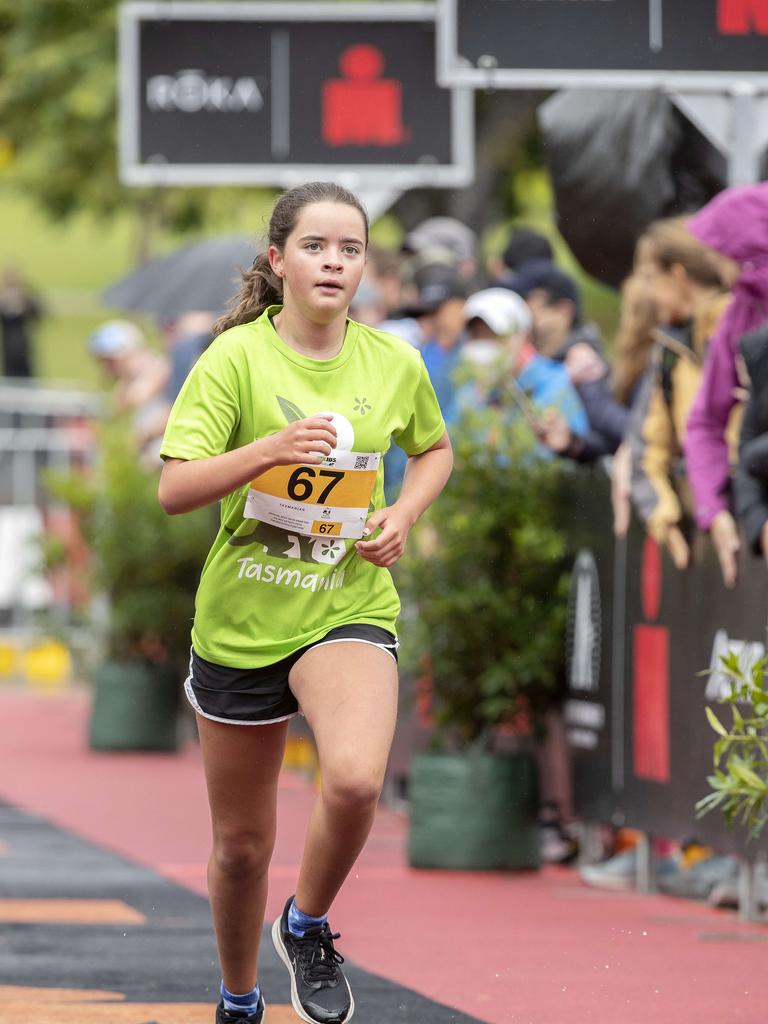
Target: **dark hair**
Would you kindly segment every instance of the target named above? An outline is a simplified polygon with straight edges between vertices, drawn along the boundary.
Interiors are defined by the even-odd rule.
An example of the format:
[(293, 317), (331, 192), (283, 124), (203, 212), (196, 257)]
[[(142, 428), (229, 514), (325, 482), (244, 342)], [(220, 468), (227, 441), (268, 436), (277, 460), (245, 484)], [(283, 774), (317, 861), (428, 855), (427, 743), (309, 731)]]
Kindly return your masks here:
[[(289, 189), (279, 197), (273, 209), (268, 230), (267, 245), (273, 245), (282, 250), (288, 237), (294, 229), (301, 211), (307, 206), (319, 202), (334, 202), (351, 206), (359, 211), (364, 221), (366, 247), (368, 242), (369, 224), (367, 214), (361, 202), (354, 193), (340, 185), (330, 182), (311, 182)], [(233, 299), (233, 307), (214, 324), (213, 334), (217, 335), (232, 327), (255, 320), (271, 305), (283, 302), (282, 281), (273, 273), (266, 251), (258, 255), (251, 267), (242, 273), (242, 283), (240, 291)]]
[(581, 300), (579, 288), (575, 279), (548, 260), (537, 260), (526, 263), (521, 271), (505, 282), (505, 286), (516, 292), (526, 299), (534, 291), (540, 291), (544, 293), (546, 305), (551, 307), (564, 299), (572, 303), (574, 309), (573, 324), (577, 327), (581, 320)]
[(536, 260), (554, 260), (554, 254), (551, 244), (545, 236), (535, 230), (525, 227), (517, 227), (512, 230), (508, 239), (507, 245), (502, 254), (502, 261), (507, 268), (516, 272), (522, 269), (526, 263)]

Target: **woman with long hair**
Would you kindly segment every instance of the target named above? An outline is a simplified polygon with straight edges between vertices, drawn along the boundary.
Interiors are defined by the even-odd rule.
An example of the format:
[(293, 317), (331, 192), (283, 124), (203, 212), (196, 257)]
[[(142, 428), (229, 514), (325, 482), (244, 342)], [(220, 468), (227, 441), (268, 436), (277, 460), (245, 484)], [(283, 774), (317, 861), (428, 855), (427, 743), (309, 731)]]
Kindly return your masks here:
[(686, 217), (662, 219), (650, 225), (637, 242), (635, 270), (657, 310), (660, 328), (653, 332), (657, 340), (651, 358), (651, 370), (634, 408), (627, 439), (632, 461), (631, 497), (651, 536), (667, 547), (676, 566), (682, 570), (689, 564), (690, 551), (683, 527), (692, 510), (682, 487), (683, 479), (680, 470), (687, 420), (700, 384), (702, 366), (708, 343), (731, 302), (719, 262), (711, 252), (690, 234)]

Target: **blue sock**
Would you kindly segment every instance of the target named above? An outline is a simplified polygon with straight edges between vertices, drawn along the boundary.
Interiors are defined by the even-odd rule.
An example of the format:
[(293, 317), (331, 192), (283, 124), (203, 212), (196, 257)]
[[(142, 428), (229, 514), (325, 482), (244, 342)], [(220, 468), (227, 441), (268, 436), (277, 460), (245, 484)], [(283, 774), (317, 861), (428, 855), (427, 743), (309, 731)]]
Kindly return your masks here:
[(327, 920), (327, 915), (323, 915), (319, 917), (315, 917), (305, 914), (295, 906), (295, 897), (289, 909), (288, 916), (288, 928), (290, 933), (298, 937), (303, 937), (306, 931), (313, 928), (321, 927)]
[(250, 1014), (255, 1014), (257, 1010), (260, 996), (260, 988), (258, 982), (252, 991), (242, 995), (237, 995), (228, 991), (222, 979), (220, 990), (225, 1010)]

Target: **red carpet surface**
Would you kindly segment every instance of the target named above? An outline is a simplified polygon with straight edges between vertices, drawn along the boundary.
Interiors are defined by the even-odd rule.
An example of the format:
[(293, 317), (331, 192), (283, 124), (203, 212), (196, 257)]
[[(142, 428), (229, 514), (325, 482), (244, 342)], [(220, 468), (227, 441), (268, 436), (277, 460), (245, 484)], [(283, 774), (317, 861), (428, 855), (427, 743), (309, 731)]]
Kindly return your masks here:
[[(406, 823), (400, 815), (381, 810), (370, 841), (333, 910), (332, 923), (343, 935), (342, 950), (362, 967), (480, 1019), (497, 1024), (760, 1024), (768, 1018), (768, 927), (740, 924), (734, 916), (695, 903), (658, 896), (606, 893), (584, 887), (572, 869), (550, 869), (534, 874), (424, 872), (408, 869), (404, 854)], [(49, 698), (11, 689), (0, 692), (0, 800), (41, 816), (60, 827), (130, 859), (198, 893), (204, 893), (209, 824), (200, 756), (194, 743), (177, 755), (95, 754), (85, 747), (88, 695), (76, 692)], [(285, 772), (281, 784), (278, 840), (271, 871), (270, 916), (277, 915), (296, 878), (313, 789), (302, 776)]]

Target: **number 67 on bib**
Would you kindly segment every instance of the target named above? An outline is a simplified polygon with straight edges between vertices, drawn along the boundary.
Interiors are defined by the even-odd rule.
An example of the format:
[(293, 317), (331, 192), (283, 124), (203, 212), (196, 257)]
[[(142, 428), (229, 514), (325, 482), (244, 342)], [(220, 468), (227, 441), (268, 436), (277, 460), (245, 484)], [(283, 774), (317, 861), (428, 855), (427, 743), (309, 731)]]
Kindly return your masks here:
[(362, 537), (381, 458), (381, 453), (338, 452), (330, 455), (319, 465), (297, 464), (273, 467), (253, 481), (246, 501), (244, 517), (259, 520), (290, 532), (308, 536), (331, 536), (356, 540)]

